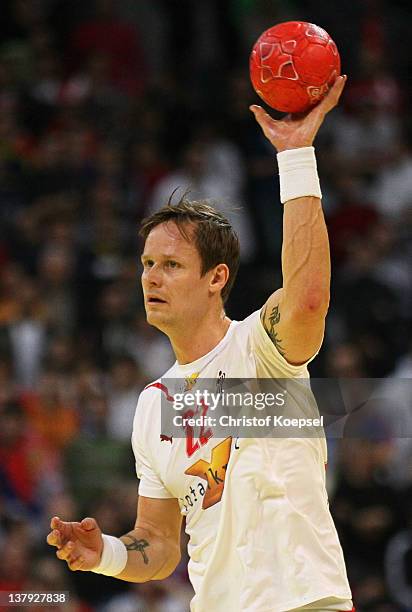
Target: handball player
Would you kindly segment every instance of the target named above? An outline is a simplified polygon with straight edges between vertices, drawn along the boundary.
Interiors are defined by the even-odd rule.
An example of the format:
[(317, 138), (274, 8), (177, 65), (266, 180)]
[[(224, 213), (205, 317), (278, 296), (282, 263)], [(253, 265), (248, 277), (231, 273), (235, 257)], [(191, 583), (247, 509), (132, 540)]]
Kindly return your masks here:
[(193, 202), (183, 197), (177, 204), (168, 204), (143, 221), (141, 232), (144, 239), (142, 284), (147, 321), (169, 337), (177, 361), (162, 378), (147, 386), (139, 396), (132, 435), (139, 489), (135, 527), (119, 538), (102, 533), (94, 517), (75, 522), (67, 522), (53, 516), (47, 542), (57, 548), (56, 555), (74, 571), (91, 571), (135, 583), (163, 579), (172, 574), (179, 562), (182, 516), (186, 516), (186, 530), (189, 536), (189, 574), (195, 593), (191, 606), (192, 612), (221, 612), (352, 611), (353, 605), (342, 551), (329, 509), (325, 484), (326, 438), (214, 438), (212, 429), (197, 437), (176, 438), (161, 430), (161, 400), (168, 397), (167, 378), (195, 382), (200, 379), (237, 378), (309, 379), (307, 364), (317, 355), (323, 339), (330, 289), (330, 267), (329, 246), (313, 143), (326, 114), (337, 105), (347, 77), (338, 77), (326, 97), (308, 113), (275, 121), (259, 106), (250, 107), (259, 125), (277, 153), (280, 181), (280, 198), (284, 208), (282, 259), (283, 286), (274, 292), (262, 307), (242, 321), (231, 321), (223, 308), (234, 282), (239, 262), (239, 241), (227, 219), (205, 202)]

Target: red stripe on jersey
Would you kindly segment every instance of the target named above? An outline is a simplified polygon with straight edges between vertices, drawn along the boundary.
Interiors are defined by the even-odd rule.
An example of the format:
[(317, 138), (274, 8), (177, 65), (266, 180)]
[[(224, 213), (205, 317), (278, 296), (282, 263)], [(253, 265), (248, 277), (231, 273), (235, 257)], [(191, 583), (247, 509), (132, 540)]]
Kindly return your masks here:
[(151, 387), (157, 388), (163, 392), (164, 392), (168, 401), (172, 401), (174, 400), (173, 396), (170, 395), (168, 390), (166, 386), (161, 383), (155, 382), (146, 386), (144, 390), (148, 389)]

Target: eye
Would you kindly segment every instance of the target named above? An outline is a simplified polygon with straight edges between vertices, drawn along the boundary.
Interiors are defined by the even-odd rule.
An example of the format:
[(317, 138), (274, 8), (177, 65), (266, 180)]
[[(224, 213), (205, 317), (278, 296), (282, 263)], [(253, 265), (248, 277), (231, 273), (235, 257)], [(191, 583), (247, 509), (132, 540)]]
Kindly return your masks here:
[(179, 266), (178, 262), (177, 262), (173, 260), (169, 260), (167, 261), (166, 262), (166, 266), (170, 268), (178, 268)]
[(146, 268), (150, 268), (152, 267), (154, 263), (153, 260), (148, 259), (143, 261), (143, 267)]

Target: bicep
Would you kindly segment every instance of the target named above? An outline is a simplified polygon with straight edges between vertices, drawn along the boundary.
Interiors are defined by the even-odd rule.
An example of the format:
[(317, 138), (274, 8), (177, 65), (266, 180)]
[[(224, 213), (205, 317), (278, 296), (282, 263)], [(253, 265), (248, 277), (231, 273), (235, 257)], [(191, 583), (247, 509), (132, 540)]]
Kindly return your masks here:
[(142, 528), (151, 531), (154, 535), (159, 536), (180, 545), (180, 538), (182, 518), (177, 498), (152, 498), (139, 495), (135, 528)]
[(325, 315), (317, 313), (302, 312), (289, 306), (286, 301), (283, 289), (279, 289), (270, 296), (261, 311), (261, 319), (266, 332), (281, 355), (292, 365), (299, 365), (304, 363), (316, 354), (322, 343), (325, 326)]

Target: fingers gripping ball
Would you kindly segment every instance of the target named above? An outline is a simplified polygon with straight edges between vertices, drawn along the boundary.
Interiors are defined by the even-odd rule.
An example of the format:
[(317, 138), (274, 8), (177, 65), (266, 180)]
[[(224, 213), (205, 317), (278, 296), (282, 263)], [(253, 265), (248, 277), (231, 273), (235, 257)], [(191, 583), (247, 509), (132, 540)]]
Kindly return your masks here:
[(340, 73), (340, 58), (336, 45), (327, 32), (314, 24), (297, 21), (292, 21), (276, 25), (265, 31), (255, 43), (250, 56), (250, 75), (252, 84), (257, 94), (271, 107), (281, 112), (298, 113), (307, 111), (324, 97)]

